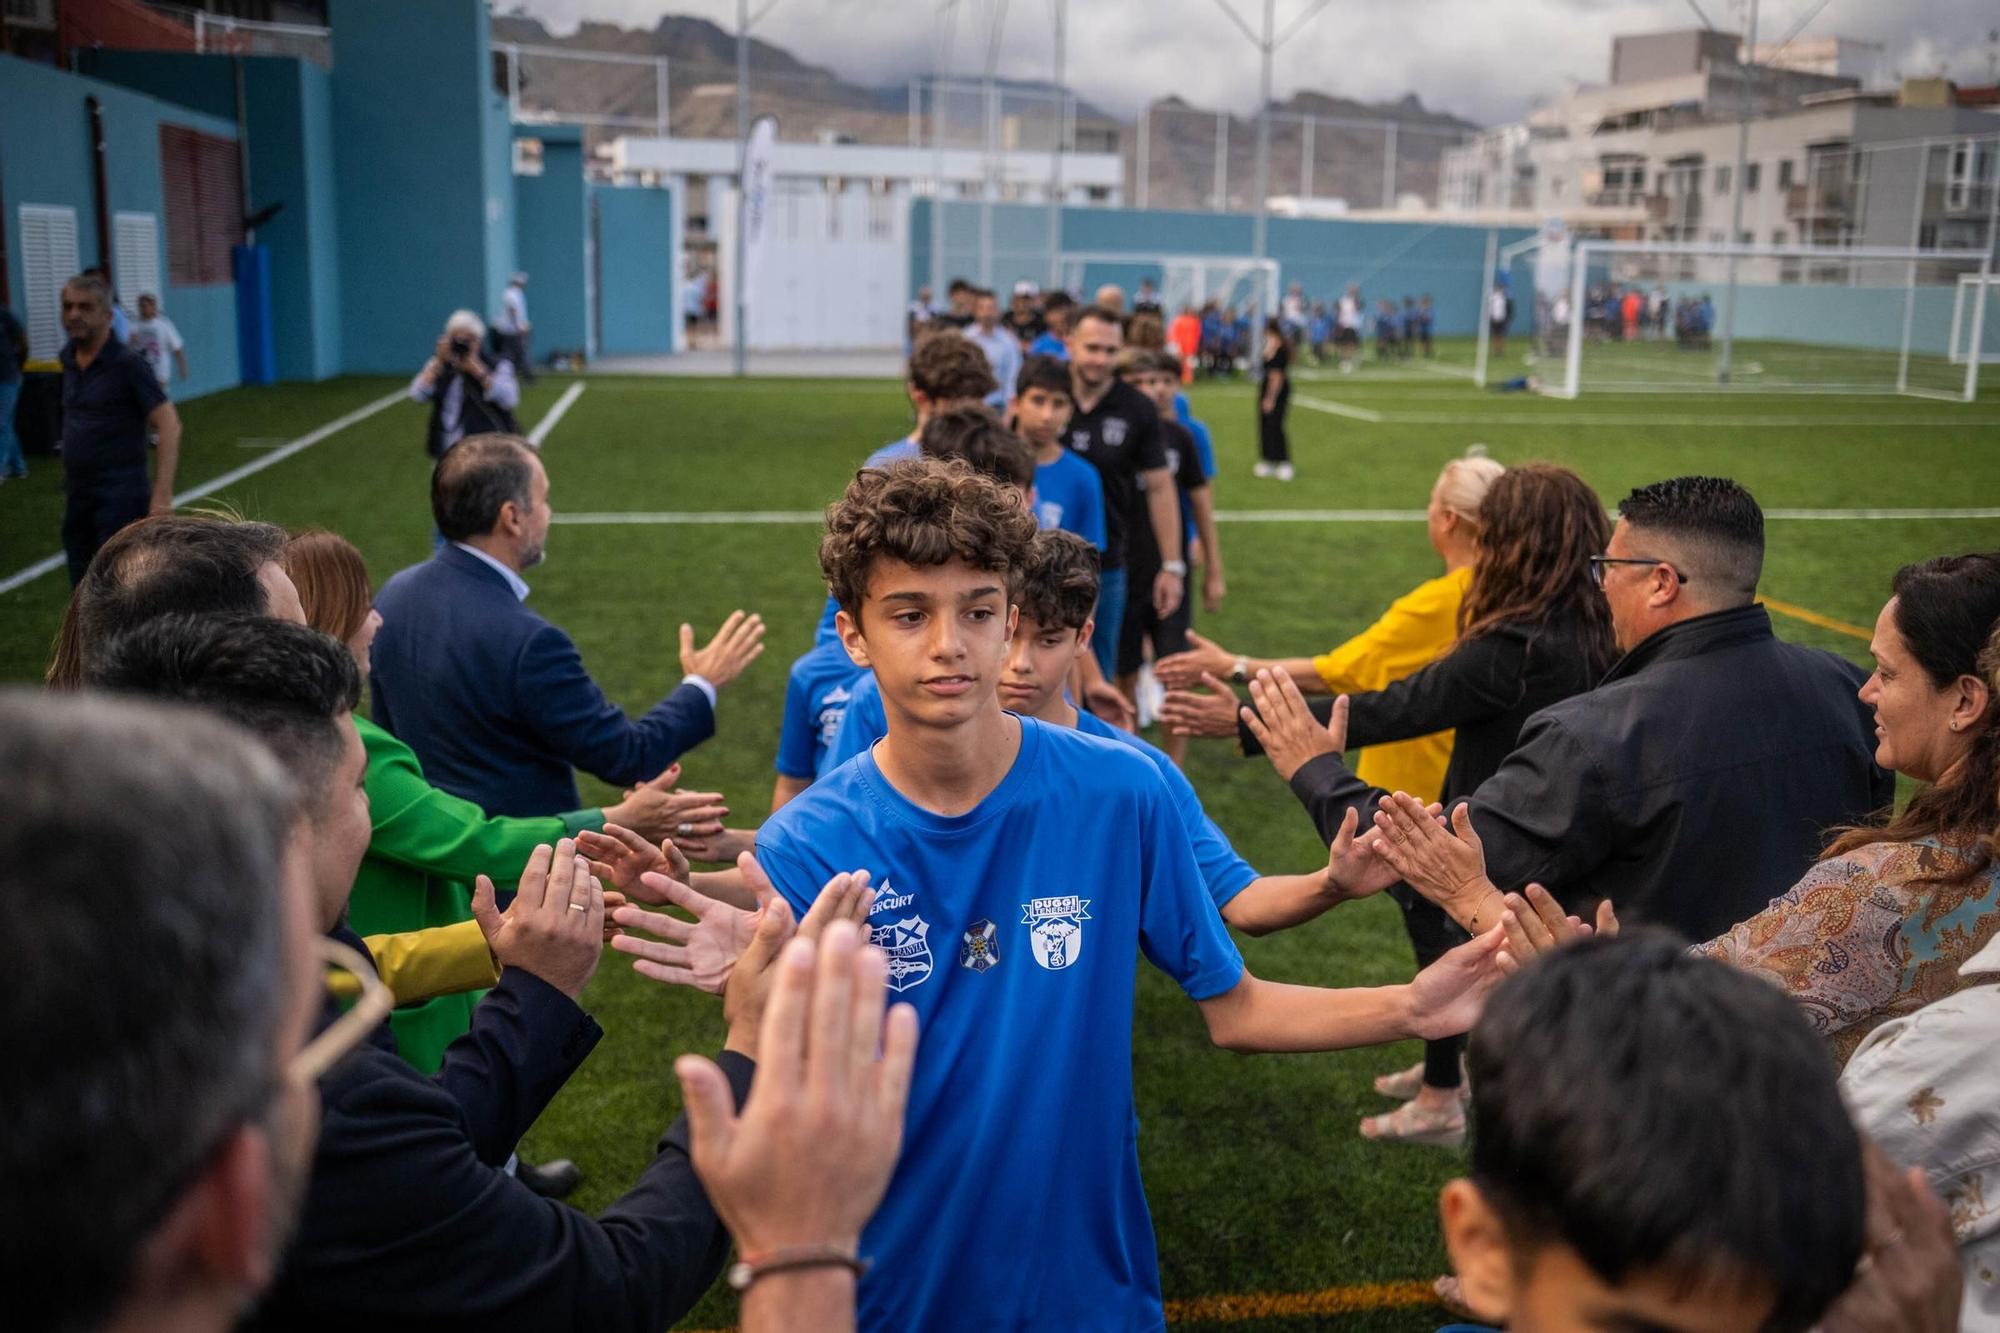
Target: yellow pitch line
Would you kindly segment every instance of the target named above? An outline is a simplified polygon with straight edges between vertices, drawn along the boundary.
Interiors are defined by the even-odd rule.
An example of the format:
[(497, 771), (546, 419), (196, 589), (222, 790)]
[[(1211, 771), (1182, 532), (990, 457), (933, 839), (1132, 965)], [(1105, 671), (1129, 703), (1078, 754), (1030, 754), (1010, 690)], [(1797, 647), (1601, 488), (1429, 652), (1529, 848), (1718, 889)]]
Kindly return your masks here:
[[(1420, 1281), (1354, 1284), (1304, 1292), (1259, 1292), (1165, 1301), (1166, 1318), (1169, 1323), (1207, 1322), (1212, 1323), (1246, 1322), (1254, 1319), (1336, 1315), (1437, 1304), (1431, 1284)], [(696, 1330), (691, 1333), (732, 1333), (728, 1330)]]
[(1867, 629), (1836, 619), (1808, 609), (1767, 597), (1759, 599), (1766, 607), (1782, 615), (1867, 642), (1872, 640), (1872, 632)]

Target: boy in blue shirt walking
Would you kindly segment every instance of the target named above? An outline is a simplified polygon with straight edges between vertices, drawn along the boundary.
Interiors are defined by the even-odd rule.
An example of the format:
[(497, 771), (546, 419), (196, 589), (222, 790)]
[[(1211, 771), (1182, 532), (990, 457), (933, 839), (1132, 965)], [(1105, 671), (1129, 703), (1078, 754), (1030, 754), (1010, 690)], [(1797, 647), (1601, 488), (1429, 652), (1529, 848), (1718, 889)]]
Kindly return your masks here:
[[(1130, 1068), (1134, 972), (1141, 952), (1197, 1001), (1214, 1042), (1238, 1050), (1322, 1050), (1465, 1030), (1497, 973), (1498, 932), (1458, 949), (1407, 986), (1335, 991), (1265, 982), (1247, 972), (1204, 886), (1183, 821), (1155, 764), (1129, 746), (1004, 712), (997, 693), (1017, 621), (1008, 586), (1027, 565), (1036, 526), (1013, 493), (959, 464), (922, 461), (861, 473), (829, 512), (820, 565), (840, 604), (839, 633), (852, 658), (874, 672), (888, 719), (888, 735), (783, 807), (758, 832), (758, 859), (777, 891), (802, 911), (836, 867), (869, 870), (879, 891), (870, 915), (874, 942), (888, 954), (889, 987), (916, 1009), (924, 1036), (907, 1114), (904, 1156), (862, 1243), (874, 1265), (859, 1286), (859, 1327), (878, 1330), (1031, 1329), (1148, 1331), (1164, 1326), (1155, 1247), (1140, 1180)], [(976, 1261), (1004, 1268), (1004, 1281), (969, 1281)]]

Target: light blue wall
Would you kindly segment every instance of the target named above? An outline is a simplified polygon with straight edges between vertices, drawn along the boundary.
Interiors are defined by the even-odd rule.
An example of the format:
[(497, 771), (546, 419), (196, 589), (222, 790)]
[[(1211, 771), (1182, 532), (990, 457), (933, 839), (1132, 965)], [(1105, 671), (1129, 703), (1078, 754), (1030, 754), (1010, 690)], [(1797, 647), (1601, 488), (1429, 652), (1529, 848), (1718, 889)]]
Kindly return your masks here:
[[(335, 202), (331, 80), (319, 65), (290, 57), (245, 57), (242, 61), (249, 144), (249, 187), (245, 205), (251, 214), (280, 201), (284, 209), (257, 231), (257, 240), (271, 255), (272, 312), (279, 379), (318, 380), (340, 373), (342, 357)], [(236, 63), (228, 56), (99, 50), (82, 53), (84, 67), (102, 78), (234, 121)]]
[(666, 354), (672, 350), (677, 309), (677, 284), (673, 266), (675, 207), (668, 189), (591, 187), (590, 196), (597, 221), (600, 275), (600, 355)]
[[(24, 313), (25, 294), (21, 266), (20, 205), (69, 206), (77, 212), (79, 263), (90, 267), (104, 252), (97, 229), (92, 180), (90, 130), (84, 99), (96, 95), (104, 110), (108, 212), (145, 211), (159, 218), (158, 246), (163, 277), (168, 269), (164, 211), (158, 151), (160, 124), (178, 124), (234, 140), (234, 125), (106, 82), (68, 74), (49, 67), (0, 55), (0, 181), (4, 181), (6, 248), (10, 289), (17, 314)], [(188, 287), (166, 281), (162, 302), (186, 341), (191, 378), (175, 385), (176, 397), (189, 398), (239, 383), (234, 283)]]
[[(1302, 283), (1307, 300), (1334, 301), (1349, 281), (1358, 284), (1366, 301), (1433, 295), (1441, 336), (1475, 332), (1488, 229), (1444, 224), (1272, 218), (1269, 224), (1267, 254), (1279, 263), (1280, 284)], [(1061, 217), (1061, 247), (1066, 252), (1132, 253), (1132, 263), (1094, 262), (1084, 265), (1080, 296), (1106, 281), (1133, 288), (1141, 277), (1160, 278), (1158, 257), (1168, 255), (1248, 256), (1252, 247), (1253, 218), (1240, 214), (1067, 207)], [(989, 281), (1003, 291), (1022, 277), (1045, 284), (1051, 271), (1047, 209), (1034, 205), (996, 204), (992, 209)], [(944, 276), (981, 280), (979, 205), (951, 200), (944, 205)], [(911, 204), (911, 293), (932, 281), (930, 200), (918, 199)], [(1529, 234), (1523, 229), (1501, 229), (1497, 242), (1502, 247)]]
[[(1748, 340), (1773, 340), (1807, 345), (1897, 351), (1901, 345), (1907, 288), (1861, 287), (1832, 284), (1741, 284), (1738, 288), (1735, 313), (1735, 337)], [(1911, 311), (1911, 351), (1917, 356), (1943, 356), (1948, 353), (1955, 288), (1931, 286), (1917, 289)], [(1726, 294), (1722, 283), (1666, 282), (1671, 298), (1711, 296), (1720, 320)], [(1969, 339), (1969, 332), (1961, 334), (1961, 343)]]
[(538, 361), (557, 351), (586, 351), (588, 346), (585, 251), (588, 210), (580, 132), (573, 128), (541, 127), (523, 130), (521, 135), (542, 140), (544, 170), (540, 176), (514, 176), (518, 263), (529, 275), (528, 299), (534, 353)]
[(495, 98), (491, 90), (489, 25), (484, 0), (423, 0), (419, 3), (389, 3), (385, 0), (329, 0), (334, 72), (332, 83), (344, 362), (349, 371), (411, 372), (423, 361), (452, 309), (466, 307), (491, 316), (513, 261), (511, 182), (504, 143), (496, 145)]

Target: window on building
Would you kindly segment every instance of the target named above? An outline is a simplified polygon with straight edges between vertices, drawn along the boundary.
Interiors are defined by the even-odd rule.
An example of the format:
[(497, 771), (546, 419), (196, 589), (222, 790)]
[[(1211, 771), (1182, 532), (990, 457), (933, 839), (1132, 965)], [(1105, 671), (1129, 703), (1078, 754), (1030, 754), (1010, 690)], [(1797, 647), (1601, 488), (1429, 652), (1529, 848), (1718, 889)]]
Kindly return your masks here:
[(1760, 187), (1761, 163), (1751, 162), (1745, 164), (1744, 181), (1744, 193), (1757, 193)]
[(1729, 193), (1732, 183), (1732, 167), (1725, 165), (1715, 167), (1714, 184), (1714, 192), (1720, 195)]
[(1785, 246), (1790, 243), (1787, 231), (1782, 228), (1772, 230), (1770, 243), (1774, 246)]
[(162, 124), (159, 131), (162, 188), (166, 221), (169, 282), (178, 285), (218, 285), (232, 282), (231, 248), (241, 239), (243, 207), (237, 145), (229, 140), (176, 125)]
[(1790, 159), (1783, 159), (1778, 162), (1777, 185), (1779, 189), (1787, 189), (1794, 183), (1794, 161)]

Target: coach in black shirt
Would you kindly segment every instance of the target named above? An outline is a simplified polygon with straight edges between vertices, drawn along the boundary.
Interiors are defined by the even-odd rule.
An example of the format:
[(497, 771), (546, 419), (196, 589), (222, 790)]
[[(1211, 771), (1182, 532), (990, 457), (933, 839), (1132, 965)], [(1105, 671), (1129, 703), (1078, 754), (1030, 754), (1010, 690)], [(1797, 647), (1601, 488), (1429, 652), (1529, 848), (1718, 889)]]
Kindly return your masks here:
[[(1106, 536), (1094, 648), (1106, 678), (1116, 674), (1116, 649), (1129, 596), (1149, 596), (1156, 616), (1167, 617), (1183, 600), (1186, 573), (1178, 495), (1160, 436), (1158, 413), (1142, 393), (1116, 380), (1112, 370), (1123, 339), (1119, 317), (1101, 306), (1089, 306), (1075, 315), (1067, 341), (1075, 407), (1065, 445), (1098, 469), (1105, 496)], [(1150, 589), (1127, 589), (1128, 533), (1138, 524), (1150, 526), (1160, 559)]]
[[(61, 350), (63, 419), (62, 450), (67, 500), (62, 534), (72, 586), (78, 582), (98, 549), (119, 529), (149, 513), (170, 513), (181, 430), (178, 416), (145, 359), (111, 336), (112, 308), (109, 290), (101, 277), (87, 273), (71, 278), (62, 291), (61, 312), (69, 343)], [(157, 433), (158, 465), (149, 485), (146, 462), (149, 426)]]

